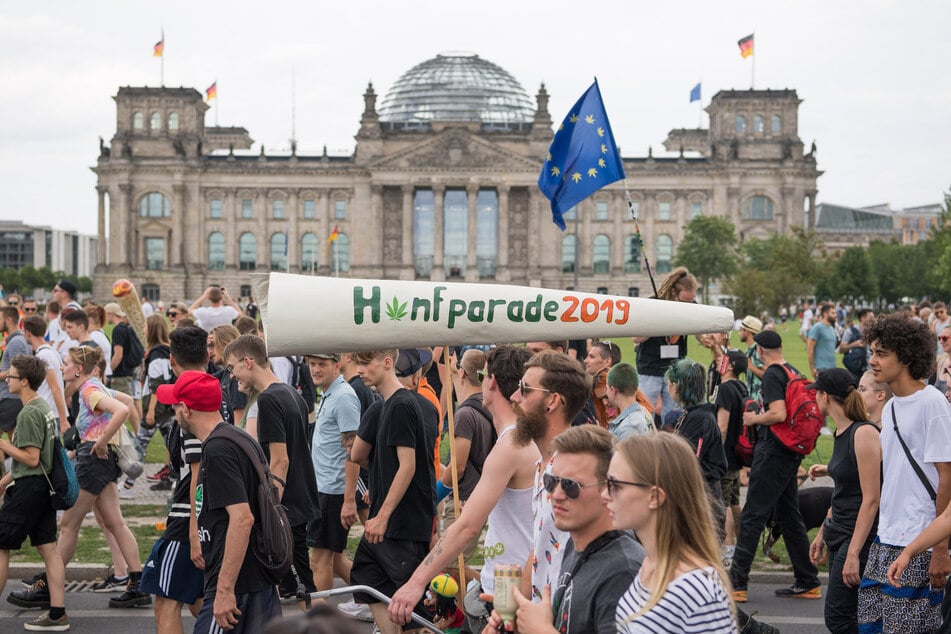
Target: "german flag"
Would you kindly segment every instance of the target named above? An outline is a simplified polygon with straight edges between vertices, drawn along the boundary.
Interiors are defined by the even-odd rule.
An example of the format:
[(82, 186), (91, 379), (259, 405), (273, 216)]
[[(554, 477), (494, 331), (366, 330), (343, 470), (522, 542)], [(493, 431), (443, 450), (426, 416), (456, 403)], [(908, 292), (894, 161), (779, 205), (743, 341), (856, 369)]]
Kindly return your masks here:
[(754, 34), (751, 34), (738, 40), (738, 45), (741, 53), (741, 57), (745, 59), (753, 55), (754, 51)]
[(206, 89), (206, 101), (210, 101), (215, 98), (216, 98), (217, 94), (216, 81)]
[(164, 36), (163, 39), (154, 44), (153, 51), (153, 57), (162, 57), (164, 49)]
[(339, 229), (336, 225), (328, 238), (328, 243), (332, 243), (333, 242), (338, 238), (339, 234)]

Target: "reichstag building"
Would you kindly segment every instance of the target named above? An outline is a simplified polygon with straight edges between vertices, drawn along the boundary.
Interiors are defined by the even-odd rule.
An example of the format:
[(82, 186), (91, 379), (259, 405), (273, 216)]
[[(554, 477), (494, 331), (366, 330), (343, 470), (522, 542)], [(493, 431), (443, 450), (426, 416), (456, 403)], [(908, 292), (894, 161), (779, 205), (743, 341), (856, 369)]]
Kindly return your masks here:
[(795, 90), (718, 91), (707, 108), (711, 129), (674, 129), (666, 137), (666, 157), (624, 157), (627, 181), (640, 218), (641, 242), (635, 236), (621, 182), (599, 191), (567, 214), (568, 230), (563, 234), (551, 221), (550, 206), (535, 184), (554, 132), (544, 84), (532, 100), (520, 83), (501, 67), (474, 54), (444, 54), (418, 64), (401, 76), (379, 103), (372, 83), (366, 91), (352, 156), (277, 154), (254, 151), (247, 128), (205, 126), (206, 103), (194, 88), (121, 87), (115, 97), (118, 127), (110, 142), (101, 142), (96, 171), (99, 198), (98, 253), (93, 294), (103, 298), (119, 276), (131, 278), (144, 296), (165, 301), (196, 297), (210, 284), (227, 286), (233, 295), (249, 295), (248, 273), (266, 271), (376, 278), (507, 283), (627, 295), (647, 295), (651, 292), (641, 250), (659, 275), (668, 271), (685, 223), (702, 213), (729, 217), (743, 237), (761, 237), (797, 226), (814, 226), (817, 170), (814, 145), (807, 152), (797, 132), (799, 99)]

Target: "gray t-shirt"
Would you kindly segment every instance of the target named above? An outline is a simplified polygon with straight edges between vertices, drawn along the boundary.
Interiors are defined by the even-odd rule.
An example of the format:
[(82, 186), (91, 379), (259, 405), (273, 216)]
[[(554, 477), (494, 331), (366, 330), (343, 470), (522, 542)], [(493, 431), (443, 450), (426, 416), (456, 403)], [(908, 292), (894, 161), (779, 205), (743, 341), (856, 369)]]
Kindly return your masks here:
[[(0, 371), (8, 371), (14, 358), (20, 355), (26, 355), (33, 356), (33, 352), (22, 333), (19, 331), (10, 335), (6, 339), (6, 345), (0, 363)], [(19, 399), (18, 395), (10, 394), (6, 381), (0, 382), (0, 399)]]
[(483, 465), (493, 444), (493, 428), (491, 419), (487, 419), (475, 406), (481, 406), (482, 394), (476, 394), (468, 398), (459, 405), (455, 412), (455, 436), (466, 439), (470, 441), (470, 448), (466, 466), (459, 479), (459, 496), (461, 500), (467, 500), (478, 483), (481, 477)]
[(585, 552), (575, 552), (573, 541), (568, 541), (564, 555), (557, 589), (552, 589), (554, 620), (553, 625), (557, 631), (572, 634), (595, 632), (613, 632), (616, 628), (616, 610), (619, 599), (630, 587), (646, 555), (644, 549), (628, 531), (609, 531), (589, 545), (587, 549), (591, 554), (583, 561)]

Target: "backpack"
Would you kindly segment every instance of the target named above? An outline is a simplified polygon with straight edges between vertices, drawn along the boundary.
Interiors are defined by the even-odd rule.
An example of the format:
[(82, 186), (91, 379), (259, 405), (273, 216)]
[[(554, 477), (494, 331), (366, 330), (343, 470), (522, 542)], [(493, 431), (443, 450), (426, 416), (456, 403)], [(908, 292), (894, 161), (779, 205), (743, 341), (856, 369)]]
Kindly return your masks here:
[(129, 341), (128, 350), (123, 350), (123, 356), (122, 363), (124, 367), (134, 368), (138, 367), (143, 363), (144, 357), (144, 349), (134, 329), (130, 326), (126, 325), (129, 335), (128, 339)]
[(307, 405), (307, 409), (308, 413), (313, 413), (315, 409), (316, 395), (316, 388), (309, 370), (305, 363), (295, 356), (288, 356), (287, 358), (293, 365), (292, 385), (303, 398)]
[(50, 493), (51, 505), (54, 510), (67, 510), (73, 507), (78, 497), (80, 488), (74, 467), (68, 458), (66, 451), (58, 437), (54, 435), (53, 440), (52, 463), (48, 472), (43, 472), (50, 486)]
[(818, 407), (816, 400), (816, 390), (808, 388), (809, 381), (783, 364), (782, 368), (786, 372), (788, 380), (784, 398), (787, 416), (786, 421), (771, 425), (770, 430), (787, 449), (804, 456), (812, 452), (825, 420)]
[[(843, 354), (843, 364), (855, 377), (859, 377), (867, 370), (867, 352), (866, 347), (863, 346), (850, 349)], [(863, 336), (855, 326), (851, 326), (850, 331), (851, 335), (850, 342), (860, 339)]]
[(270, 583), (277, 584), (291, 571), (294, 545), (292, 532), (285, 508), (280, 502), (276, 482), (284, 483), (270, 472), (262, 450), (256, 441), (245, 432), (231, 425), (218, 425), (209, 437), (225, 437), (240, 447), (246, 454), (257, 472), (258, 480), (257, 488), (252, 497), (252, 506), (255, 516), (255, 520), (249, 540), (249, 547)]
[[(159, 345), (152, 348), (146, 356), (145, 363), (145, 375), (148, 383), (149, 391), (145, 396), (143, 406), (146, 411), (150, 406), (150, 400), (155, 397), (159, 385), (175, 383), (176, 377), (174, 373), (169, 368), (169, 372), (161, 377), (153, 378), (148, 376), (149, 365), (154, 361), (162, 359), (169, 360), (170, 356), (169, 347), (165, 345)], [(171, 420), (174, 416), (174, 411), (172, 406), (157, 402), (155, 406), (155, 420), (157, 424)]]

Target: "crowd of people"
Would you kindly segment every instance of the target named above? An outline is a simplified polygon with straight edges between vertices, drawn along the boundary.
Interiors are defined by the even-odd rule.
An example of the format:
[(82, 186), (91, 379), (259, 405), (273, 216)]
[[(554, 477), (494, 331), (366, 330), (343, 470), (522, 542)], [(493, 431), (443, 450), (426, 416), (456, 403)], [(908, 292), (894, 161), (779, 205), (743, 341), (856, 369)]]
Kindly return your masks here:
[[(688, 358), (688, 335), (635, 338), (636, 358), (625, 360), (615, 342), (592, 340), (317, 353), (299, 357), (269, 357), (252, 301), (244, 309), (220, 287), (210, 287), (194, 303), (174, 302), (162, 314), (149, 305), (143, 342), (117, 303), (78, 305), (75, 286), (63, 279), (41, 317), (36, 302), (8, 295), (0, 312), (5, 338), (0, 370), (0, 449), (12, 467), (0, 480), (0, 588), (7, 582), (9, 554), (29, 538), (44, 560), (45, 571), (6, 600), (45, 612), (23, 625), (29, 631), (68, 631), (64, 582), (85, 515), (92, 510), (111, 549), (113, 571), (99, 586), (113, 607), (153, 607), (158, 633), (183, 632), (182, 608), (196, 617), (195, 632), (323, 631), (340, 613), (309, 607), (312, 594), (333, 588), (335, 578), (388, 596), (357, 592), (339, 611), (373, 621), (381, 633), (416, 629), (415, 614), (449, 632), (775, 632), (747, 614), (750, 572), (765, 529), (781, 533), (792, 564), (792, 584), (774, 592), (782, 598), (824, 600), (829, 631), (937, 632), (951, 612), (944, 588), (951, 570), (951, 407), (948, 391), (951, 322), (942, 303), (880, 315), (866, 309), (843, 314), (836, 305), (804, 306), (801, 331), (809, 367), (800, 371), (784, 357), (785, 322), (796, 310), (780, 309), (780, 323), (748, 314), (736, 324), (738, 348), (731, 348), (729, 333), (697, 334), (693, 357), (711, 355), (709, 367)], [(137, 486), (137, 475), (120, 467), (118, 440), (127, 425), (144, 447), (160, 432), (167, 458), (151, 486), (171, 492), (166, 527), (143, 565), (136, 539), (123, 518), (119, 501)], [(294, 540), (291, 570), (277, 580), (255, 553), (261, 527), (258, 469), (271, 473)], [(835, 434), (831, 459), (802, 472), (803, 453), (789, 447), (777, 428), (797, 418), (792, 393), (804, 393)], [(48, 494), (54, 438), (70, 449), (81, 491), (75, 505), (57, 516)], [(828, 476), (834, 481), (815, 539), (809, 540), (801, 480)], [(682, 267), (669, 274), (657, 291), (660, 301), (695, 302), (698, 281)], [(495, 610), (496, 569), (522, 570), (514, 617)], [(459, 581), (455, 607), (435, 609), (430, 581), (446, 572)], [(363, 527), (352, 561), (346, 554), (348, 538), (356, 525)], [(282, 621), (282, 603), (297, 606), (305, 615)], [(817, 566), (830, 564), (824, 594)], [(480, 548), (483, 566), (472, 565)]]

